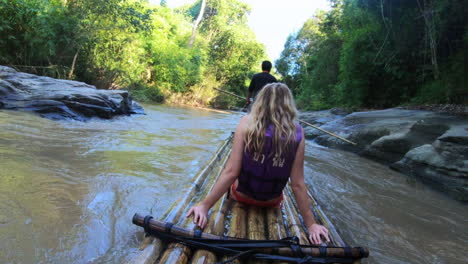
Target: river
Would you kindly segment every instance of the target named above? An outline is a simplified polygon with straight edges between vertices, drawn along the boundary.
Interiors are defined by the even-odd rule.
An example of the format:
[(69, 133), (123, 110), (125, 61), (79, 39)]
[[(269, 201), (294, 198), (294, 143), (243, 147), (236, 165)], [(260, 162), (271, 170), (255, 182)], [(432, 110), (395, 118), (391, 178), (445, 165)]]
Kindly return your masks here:
[[(191, 108), (145, 105), (146, 115), (123, 116), (110, 120), (94, 119), (88, 122), (47, 120), (29, 113), (6, 111), (0, 111), (0, 259), (0, 263), (121, 263), (131, 258), (138, 246), (137, 227), (130, 222), (135, 212), (157, 216), (164, 213), (189, 188), (192, 178), (222, 142), (234, 129), (241, 115), (220, 113)], [(307, 141), (305, 167), (307, 184), (329, 217), (336, 225), (347, 242), (354, 246), (368, 246), (372, 255), (366, 263), (468, 263), (468, 211), (466, 206), (382, 165), (347, 152), (328, 149)]]

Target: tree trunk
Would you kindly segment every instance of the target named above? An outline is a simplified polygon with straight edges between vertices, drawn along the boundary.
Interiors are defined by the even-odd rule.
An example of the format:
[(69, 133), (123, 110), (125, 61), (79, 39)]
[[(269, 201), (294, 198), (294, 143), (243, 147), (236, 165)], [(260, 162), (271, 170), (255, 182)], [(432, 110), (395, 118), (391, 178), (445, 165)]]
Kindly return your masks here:
[(433, 1), (431, 0), (422, 0), (422, 6), (419, 0), (417, 2), (423, 17), (425, 26), (425, 33), (429, 43), (430, 52), (431, 58), (431, 63), (433, 67), (433, 71), (434, 79), (439, 79), (439, 70), (437, 56), (437, 35), (435, 21), (436, 10), (434, 10)]
[(204, 12), (206, 4), (206, 0), (202, 0), (202, 2), (201, 6), (200, 11), (196, 20), (194, 23), (193, 27), (192, 32), (191, 38), (188, 46), (191, 48), (192, 47), (195, 40), (195, 39), (197, 28), (202, 19)]
[(71, 79), (73, 75), (74, 70), (77, 58), (79, 51), (77, 51), (74, 56), (72, 63), (70, 73), (69, 71), (68, 79)]

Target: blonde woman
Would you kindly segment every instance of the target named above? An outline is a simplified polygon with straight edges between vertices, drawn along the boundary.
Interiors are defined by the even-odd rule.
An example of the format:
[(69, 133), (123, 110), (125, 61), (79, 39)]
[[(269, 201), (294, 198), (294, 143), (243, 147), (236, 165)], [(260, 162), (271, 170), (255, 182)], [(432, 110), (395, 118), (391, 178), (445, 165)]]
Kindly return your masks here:
[(265, 85), (258, 95), (250, 113), (242, 118), (235, 132), (232, 152), (224, 170), (212, 190), (203, 201), (189, 210), (187, 217), (194, 216), (194, 223), (204, 228), (207, 223), (209, 209), (213, 206), (220, 197), (229, 190), (232, 198), (240, 202), (258, 206), (279, 206), (283, 198), (282, 192), (289, 178), (290, 179), (295, 198), (308, 230), (310, 241), (314, 244), (321, 244), (322, 240), (329, 241), (328, 231), (324, 226), (317, 224), (309, 207), (306, 187), (304, 181), (304, 152), (305, 146), (303, 128), (296, 122), (297, 110), (291, 92), (285, 84), (279, 83)]

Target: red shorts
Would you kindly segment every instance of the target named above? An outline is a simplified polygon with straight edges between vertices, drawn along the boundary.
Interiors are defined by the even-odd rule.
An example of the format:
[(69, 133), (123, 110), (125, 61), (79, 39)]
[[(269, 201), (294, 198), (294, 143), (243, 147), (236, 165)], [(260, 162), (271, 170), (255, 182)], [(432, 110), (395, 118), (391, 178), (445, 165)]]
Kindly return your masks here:
[(249, 198), (243, 197), (242, 198), (236, 190), (237, 188), (236, 183), (233, 183), (230, 188), (230, 192), (237, 201), (240, 202), (251, 205), (262, 207), (278, 207), (280, 206), (283, 199), (283, 193), (277, 200), (269, 201), (260, 201)]

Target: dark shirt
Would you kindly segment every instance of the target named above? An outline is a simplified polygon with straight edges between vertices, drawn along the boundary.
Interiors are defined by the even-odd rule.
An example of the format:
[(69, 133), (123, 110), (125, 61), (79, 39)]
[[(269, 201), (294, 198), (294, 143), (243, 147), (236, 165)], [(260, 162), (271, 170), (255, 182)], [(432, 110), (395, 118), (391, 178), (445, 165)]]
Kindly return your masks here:
[(267, 72), (262, 72), (254, 75), (253, 75), (249, 88), (249, 92), (251, 92), (253, 97), (255, 98), (259, 91), (267, 84), (277, 82), (277, 79), (273, 76)]

